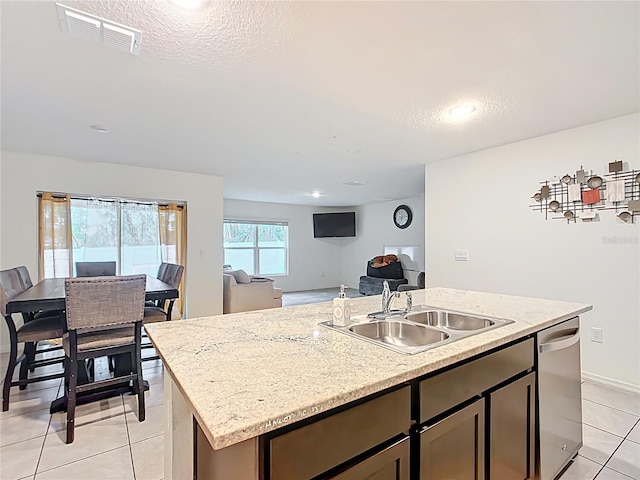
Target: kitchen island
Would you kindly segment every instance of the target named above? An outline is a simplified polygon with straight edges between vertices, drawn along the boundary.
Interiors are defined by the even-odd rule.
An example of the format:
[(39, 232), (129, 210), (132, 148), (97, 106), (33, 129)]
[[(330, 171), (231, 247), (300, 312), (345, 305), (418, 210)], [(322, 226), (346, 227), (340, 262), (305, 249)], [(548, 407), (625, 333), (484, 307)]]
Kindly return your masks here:
[[(526, 339), (533, 345), (532, 336), (539, 331), (591, 310), (590, 305), (440, 288), (413, 291), (413, 303), (513, 321), (509, 324), (415, 355), (403, 355), (317, 325), (332, 318), (331, 302), (146, 325), (149, 335), (164, 363), (167, 418), (165, 425), (165, 478), (181, 479), (194, 478), (194, 468), (206, 470), (208, 479), (279, 479), (273, 470), (279, 445), (272, 440), (297, 432), (296, 428), (317, 425), (319, 420), (330, 419), (361, 406), (373, 405), (371, 422), (383, 410), (407, 397), (408, 419), (398, 419), (396, 423), (404, 431), (430, 417), (419, 418), (424, 409), (418, 411), (415, 398), (424, 381), (441, 372), (453, 371), (459, 365), (516, 347), (522, 351)], [(352, 315), (363, 315), (380, 309), (380, 296), (352, 299)], [(353, 418), (341, 416), (339, 423), (346, 428), (364, 411)], [(407, 468), (399, 466), (400, 478), (409, 478)], [(395, 432), (382, 447), (394, 447)], [(533, 374), (533, 367), (527, 367), (519, 375)], [(335, 425), (321, 425), (320, 431), (335, 429)], [(330, 439), (339, 451), (340, 439)], [(321, 444), (314, 457), (323, 456)], [(291, 457), (300, 457), (293, 447)], [(385, 428), (394, 433), (395, 424)], [(294, 435), (292, 439), (301, 444), (302, 440)]]

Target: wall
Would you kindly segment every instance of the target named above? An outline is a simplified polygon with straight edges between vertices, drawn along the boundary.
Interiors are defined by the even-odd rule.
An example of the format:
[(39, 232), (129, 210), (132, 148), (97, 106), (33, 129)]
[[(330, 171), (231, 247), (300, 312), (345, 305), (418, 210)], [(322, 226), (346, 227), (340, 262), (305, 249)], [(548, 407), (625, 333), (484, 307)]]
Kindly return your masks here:
[[(631, 168), (640, 169), (640, 115), (635, 114), (429, 164), (426, 168), (426, 216), (427, 286), (440, 286), (562, 300), (593, 304), (593, 311), (582, 316), (582, 367), (586, 375), (615, 382), (630, 388), (640, 389), (640, 248), (639, 243), (640, 217), (634, 225), (623, 224), (609, 211), (601, 212), (601, 222), (567, 224), (566, 220), (547, 220), (529, 207), (540, 182), (554, 175), (574, 174), (582, 165), (599, 173), (607, 173), (608, 162), (622, 158)], [(604, 343), (590, 342), (591, 326), (604, 329)], [(469, 249), (469, 262), (454, 262), (454, 249)]]
[[(407, 199), (355, 207), (335, 208), (306, 206), (224, 199), (224, 217), (232, 219), (286, 221), (289, 225), (289, 276), (273, 276), (275, 285), (287, 292), (336, 287), (342, 283), (357, 290), (360, 276), (366, 274), (366, 262), (375, 255), (382, 254), (383, 245), (424, 245), (424, 196)], [(357, 236), (352, 238), (313, 238), (313, 213), (334, 212), (339, 211), (356, 211), (356, 228)], [(402, 203), (411, 207), (413, 215), (413, 223), (406, 229), (402, 230), (395, 227), (392, 217), (396, 207)]]
[[(357, 236), (350, 242), (344, 245), (342, 252), (342, 265), (341, 274), (342, 282), (353, 288), (358, 288), (360, 275), (366, 275), (366, 262), (374, 256), (383, 254), (383, 245), (417, 245), (424, 246), (425, 235), (424, 222), (425, 203), (424, 196), (410, 198), (360, 206), (356, 209), (357, 225)], [(398, 229), (393, 222), (393, 214), (396, 208), (403, 204), (407, 205), (412, 209), (413, 221), (407, 229)], [(424, 265), (420, 264), (420, 269), (424, 271)]]
[(288, 223), (289, 231), (289, 274), (285, 276), (272, 276), (275, 286), (281, 288), (287, 292), (334, 287), (340, 284), (340, 262), (343, 246), (353, 240), (349, 238), (334, 238), (317, 239), (313, 237), (313, 213), (317, 213), (337, 211), (351, 211), (355, 209), (347, 207), (343, 209), (248, 201), (224, 199), (224, 218), (259, 221), (284, 221)]
[[(56, 157), (8, 152), (2, 152), (0, 200), (1, 232), (0, 268), (4, 269), (23, 264), (27, 266), (33, 278), (37, 278), (38, 267), (37, 240), (37, 191), (65, 192), (79, 194), (108, 195), (138, 198), (186, 201), (188, 237), (185, 277), (187, 317), (195, 317), (222, 313), (222, 279), (219, 272), (222, 264), (222, 177), (102, 163), (86, 162)], [(6, 349), (7, 337), (6, 326), (2, 322), (2, 349)]]

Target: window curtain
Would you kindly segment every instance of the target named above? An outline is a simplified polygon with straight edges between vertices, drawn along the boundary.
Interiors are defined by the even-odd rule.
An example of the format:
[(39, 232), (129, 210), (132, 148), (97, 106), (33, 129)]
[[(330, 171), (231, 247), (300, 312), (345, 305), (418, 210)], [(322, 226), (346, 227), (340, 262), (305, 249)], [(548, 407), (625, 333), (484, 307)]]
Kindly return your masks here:
[[(185, 273), (186, 275), (186, 238), (187, 234), (186, 217), (186, 205), (179, 205), (171, 202), (169, 205), (158, 205), (160, 238), (162, 262), (171, 263), (185, 266)], [(174, 305), (174, 310), (181, 318), (184, 312), (184, 292), (185, 276), (184, 274), (179, 289), (179, 298)]]
[(39, 199), (39, 236), (40, 250), (39, 267), (39, 278), (70, 277), (73, 270), (71, 220), (70, 195), (54, 195), (45, 191)]

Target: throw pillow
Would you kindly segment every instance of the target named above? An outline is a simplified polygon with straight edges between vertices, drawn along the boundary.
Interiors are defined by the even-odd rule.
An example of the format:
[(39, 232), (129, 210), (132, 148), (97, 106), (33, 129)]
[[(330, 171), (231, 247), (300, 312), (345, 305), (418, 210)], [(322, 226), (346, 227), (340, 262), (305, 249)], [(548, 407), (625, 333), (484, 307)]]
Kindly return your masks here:
[(226, 272), (226, 273), (234, 276), (235, 279), (238, 284), (247, 284), (251, 282), (251, 280), (248, 274), (243, 270), (237, 270), (233, 271)]

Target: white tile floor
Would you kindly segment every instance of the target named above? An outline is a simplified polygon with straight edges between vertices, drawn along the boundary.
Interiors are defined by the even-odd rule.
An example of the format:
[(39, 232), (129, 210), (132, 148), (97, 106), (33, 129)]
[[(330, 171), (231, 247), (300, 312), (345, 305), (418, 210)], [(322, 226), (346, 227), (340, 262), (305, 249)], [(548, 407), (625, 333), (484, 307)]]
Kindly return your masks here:
[[(24, 391), (12, 387), (9, 411), (0, 413), (0, 479), (5, 480), (27, 479), (32, 480), (58, 479), (73, 480), (114, 479), (159, 480), (163, 478), (164, 435), (163, 370), (160, 361), (143, 362), (144, 378), (150, 383), (150, 390), (146, 394), (146, 422), (139, 422), (137, 416), (137, 400), (135, 396), (120, 396), (77, 407), (75, 442), (69, 446), (64, 443), (66, 417), (64, 413), (49, 414), (49, 403), (61, 394), (61, 379), (31, 385)], [(7, 355), (2, 355), (0, 366), (4, 374)], [(39, 373), (43, 370), (61, 368), (57, 366), (39, 369)]]
[(636, 395), (590, 382), (584, 382), (582, 386), (583, 408), (583, 446), (574, 462), (561, 477), (562, 480), (619, 480), (640, 479), (640, 395)]
[[(10, 409), (0, 415), (0, 479), (5, 480), (27, 479), (32, 480), (58, 479), (73, 480), (113, 479), (158, 480), (163, 479), (163, 370), (159, 361), (143, 363), (145, 379), (150, 382), (150, 391), (146, 393), (147, 418), (145, 422), (137, 422), (136, 397), (121, 396), (77, 408), (75, 443), (68, 445), (64, 444), (65, 414), (50, 415), (48, 411), (49, 403), (59, 394), (60, 380), (54, 380), (43, 387), (36, 384), (23, 391), (12, 389)], [(562, 476), (562, 480), (640, 480), (640, 395), (635, 395), (586, 381), (583, 385), (583, 446), (578, 457)], [(0, 367), (4, 370), (6, 356), (2, 356)]]

